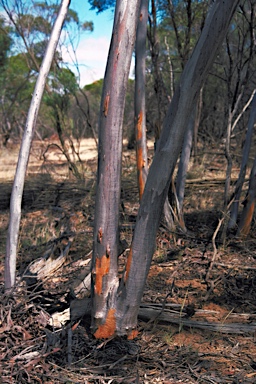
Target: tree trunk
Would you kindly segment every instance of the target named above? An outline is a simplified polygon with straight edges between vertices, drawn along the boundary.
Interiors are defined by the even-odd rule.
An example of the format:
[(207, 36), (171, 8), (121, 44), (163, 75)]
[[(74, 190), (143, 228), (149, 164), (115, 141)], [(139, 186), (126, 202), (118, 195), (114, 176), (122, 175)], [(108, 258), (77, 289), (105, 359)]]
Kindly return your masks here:
[(256, 159), (255, 157), (253, 166), (251, 171), (249, 183), (249, 187), (248, 191), (247, 196), (243, 204), (244, 204), (244, 208), (241, 217), (238, 228), (238, 236), (247, 236), (250, 230), (252, 220), (255, 208), (256, 192)]
[(256, 119), (256, 95), (255, 93), (251, 104), (251, 108), (246, 137), (243, 150), (243, 154), (240, 171), (236, 186), (234, 197), (234, 201), (231, 207), (230, 220), (229, 219), (228, 229), (232, 229), (235, 228), (237, 221), (239, 202), (245, 177), (248, 159), (251, 146), (252, 136)]
[(137, 218), (132, 244), (123, 275), (119, 282), (117, 263), (118, 225), (120, 189), (121, 138), (122, 114), (124, 103), (124, 95), (129, 70), (129, 66), (135, 34), (135, 26), (139, 9), (138, 1), (128, 1), (117, 2), (114, 25), (114, 29), (103, 92), (100, 119), (99, 158), (94, 233), (93, 266), (92, 271), (92, 328), (96, 338), (107, 338), (117, 335), (125, 335), (129, 338), (135, 337), (137, 333), (137, 319), (140, 303), (155, 247), (155, 239), (164, 203), (188, 123), (189, 118), (201, 87), (213, 62), (217, 51), (224, 38), (234, 12), (239, 0), (216, 1), (212, 6), (205, 24), (204, 29), (192, 55), (187, 64), (181, 77), (180, 83), (170, 105), (156, 153), (148, 175)]
[[(181, 154), (180, 159), (178, 170), (176, 183), (177, 205), (177, 211), (178, 221), (180, 226), (182, 230), (186, 232), (186, 228), (183, 213), (183, 205), (184, 201), (185, 191), (186, 178), (190, 159), (191, 155), (193, 140), (193, 136), (197, 134), (200, 120), (202, 105), (202, 89), (201, 87), (198, 99), (193, 112), (189, 120), (187, 132), (185, 136)], [(194, 143), (196, 145), (195, 140)]]
[(198, 163), (197, 154), (198, 135), (198, 133), (201, 116), (203, 104), (203, 86), (200, 91), (198, 100), (197, 105), (197, 111), (195, 119), (194, 129), (193, 138), (193, 148), (194, 162)]
[[(232, 121), (232, 116), (231, 105), (229, 105), (228, 108), (228, 115), (227, 130), (225, 142), (225, 155), (227, 162), (226, 177), (224, 195), (224, 213), (226, 210), (229, 202), (230, 186), (231, 182), (232, 162), (232, 158), (230, 150), (231, 133)], [(225, 228), (224, 231), (224, 235), (225, 237), (226, 230)]]
[(25, 177), (34, 130), (47, 78), (51, 65), (52, 61), (59, 39), (64, 20), (68, 11), (70, 0), (63, 0), (56, 20), (52, 32), (42, 64), (39, 73), (29, 110), (20, 150), (11, 196), (10, 207), (10, 217), (6, 247), (5, 270), (5, 289), (8, 290), (15, 285), (16, 265), (19, 229), (21, 216), (21, 204), (24, 186)]
[(185, 223), (183, 216), (183, 205), (185, 192), (185, 188), (187, 172), (190, 158), (191, 154), (192, 145), (195, 120), (195, 110), (194, 110), (189, 120), (188, 127), (184, 140), (178, 169), (176, 185), (177, 203), (177, 212), (178, 216), (179, 224), (184, 231), (186, 231)]
[(113, 31), (105, 76), (100, 110), (98, 156), (97, 192), (96, 199), (92, 267), (92, 329), (96, 338), (108, 338), (115, 333), (117, 317), (121, 315), (117, 311), (118, 288), (119, 284), (118, 269), (119, 219), (121, 167), (122, 159), (122, 131), (125, 96), (132, 54), (135, 42), (136, 28), (139, 15), (140, 0), (123, 0), (116, 3)]
[(113, 315), (115, 319), (115, 326), (112, 330), (112, 334), (136, 336), (137, 317), (140, 303), (155, 247), (155, 238), (170, 182), (181, 148), (189, 118), (201, 87), (212, 64), (217, 51), (225, 36), (230, 22), (239, 0), (227, 0), (225, 1), (215, 1), (212, 5), (200, 38), (191, 57), (188, 62), (181, 77), (180, 83), (170, 105), (156, 153), (150, 169), (138, 214), (132, 243), (126, 267), (118, 292), (117, 308)]
[(148, 172), (147, 148), (146, 135), (146, 116), (145, 93), (145, 78), (146, 70), (145, 66), (146, 56), (146, 42), (147, 32), (148, 10), (148, 0), (141, 0), (140, 16), (139, 16), (136, 39), (135, 50), (135, 122), (136, 151), (137, 159), (137, 170), (138, 176), (139, 198), (141, 199), (143, 194)]
[(162, 125), (164, 118), (165, 118), (169, 102), (169, 98), (166, 91), (160, 66), (159, 55), (159, 51), (160, 45), (157, 27), (158, 20), (157, 19), (157, 4), (156, 0), (152, 0), (151, 3), (152, 10), (151, 12), (150, 25), (148, 33), (148, 38), (150, 46), (150, 50), (152, 63), (152, 67), (154, 86), (154, 90), (156, 98), (156, 106), (157, 110), (155, 119), (154, 123), (155, 139), (155, 149), (157, 146), (157, 144), (160, 137)]

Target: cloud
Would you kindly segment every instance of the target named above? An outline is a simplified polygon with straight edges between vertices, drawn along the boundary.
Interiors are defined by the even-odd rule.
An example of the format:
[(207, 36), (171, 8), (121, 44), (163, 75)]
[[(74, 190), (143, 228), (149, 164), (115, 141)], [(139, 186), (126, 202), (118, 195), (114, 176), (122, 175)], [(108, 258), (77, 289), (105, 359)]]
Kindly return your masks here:
[(103, 62), (106, 64), (108, 52), (109, 50), (110, 40), (105, 37), (93, 38), (95, 37), (88, 37), (90, 38), (83, 39), (80, 43), (77, 50), (77, 57), (79, 62), (85, 62), (89, 60), (94, 62), (98, 62), (102, 63)]
[[(82, 87), (87, 84), (89, 84), (104, 77), (105, 69), (107, 61), (108, 54), (110, 42), (106, 37), (102, 37), (96, 38), (92, 37), (88, 37), (80, 41), (80, 42), (76, 50), (76, 58), (80, 76), (80, 84)], [(66, 62), (73, 72), (74, 71), (78, 76), (77, 70), (74, 64), (74, 56), (69, 48), (62, 50), (63, 61)]]
[[(74, 57), (70, 48), (66, 48), (62, 50), (62, 54), (64, 62), (67, 63), (70, 68), (80, 79), (80, 86), (82, 87), (93, 82), (98, 80), (104, 78), (105, 70), (109, 51), (110, 41), (107, 37), (88, 37), (81, 40), (76, 50), (76, 60), (77, 64), (75, 64)], [(133, 57), (130, 74), (130, 77), (133, 78), (134, 63), (134, 59)]]

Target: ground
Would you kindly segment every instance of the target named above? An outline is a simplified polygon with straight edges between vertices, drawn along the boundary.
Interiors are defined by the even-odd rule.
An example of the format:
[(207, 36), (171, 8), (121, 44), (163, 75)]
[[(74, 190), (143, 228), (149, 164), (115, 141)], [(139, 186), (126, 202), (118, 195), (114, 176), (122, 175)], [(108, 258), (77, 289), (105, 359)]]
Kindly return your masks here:
[[(157, 246), (145, 289), (138, 327), (138, 337), (133, 340), (116, 339), (105, 341), (94, 339), (90, 333), (90, 323), (87, 315), (56, 329), (49, 325), (49, 317), (68, 308), (74, 297), (73, 286), (79, 274), (83, 272), (91, 255), (96, 171), (96, 148), (93, 139), (83, 140), (80, 148), (84, 180), (75, 179), (56, 145), (57, 141), (53, 138), (46, 142), (34, 142), (23, 196), (18, 261), (18, 286), (11, 298), (3, 293), (3, 271), (9, 202), (19, 145), (13, 144), (0, 150), (0, 296), (0, 383), (199, 383), (256, 383), (256, 301), (255, 222), (248, 237), (241, 240), (232, 235), (223, 240), (221, 227), (214, 242), (213, 237), (219, 221), (223, 217), (222, 205), (225, 175), (225, 161), (221, 148), (211, 148), (210, 152), (202, 154), (197, 164), (191, 164), (188, 178), (184, 211), (188, 233), (168, 232), (163, 219), (157, 235)], [(121, 239), (130, 244), (138, 207), (138, 194), (136, 184), (135, 152), (125, 150), (123, 158), (122, 203), (120, 210), (120, 223)], [(56, 259), (66, 251), (64, 263), (60, 265), (41, 282), (29, 273), (30, 265), (44, 255)], [(125, 262), (128, 251), (123, 245), (120, 266)], [(152, 157), (153, 145), (149, 143), (149, 156)], [(237, 169), (232, 176), (237, 177)]]

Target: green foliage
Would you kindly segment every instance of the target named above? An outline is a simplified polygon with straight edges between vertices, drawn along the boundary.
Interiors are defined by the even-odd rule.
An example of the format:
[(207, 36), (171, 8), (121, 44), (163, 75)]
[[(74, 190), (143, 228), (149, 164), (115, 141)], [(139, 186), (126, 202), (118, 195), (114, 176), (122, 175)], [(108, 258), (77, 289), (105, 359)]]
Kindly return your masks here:
[(90, 84), (85, 86), (84, 89), (85, 91), (89, 91), (92, 95), (97, 96), (101, 95), (103, 84), (103, 79), (98, 80)]
[(12, 42), (12, 39), (10, 35), (11, 29), (7, 26), (5, 25), (5, 21), (3, 17), (0, 17), (0, 67), (3, 67), (6, 63), (7, 56), (9, 51), (10, 51)]
[[(90, 116), (92, 125), (97, 129), (98, 125), (98, 118), (100, 110), (100, 106), (102, 90), (103, 86), (103, 79), (99, 79), (101, 80), (96, 81), (91, 84), (84, 86), (84, 90), (88, 98), (90, 105)], [(131, 136), (134, 129), (134, 80), (129, 78), (128, 83), (126, 97), (124, 116), (124, 135), (127, 139)]]
[(81, 25), (83, 31), (87, 31), (92, 32), (94, 30), (94, 26), (92, 21), (87, 21), (83, 23), (82, 26)]
[(70, 69), (66, 68), (59, 68), (55, 75), (55, 83), (56, 81), (55, 87), (55, 91), (61, 93), (66, 93), (73, 94), (78, 91), (78, 85), (77, 80), (74, 74)]
[(41, 15), (37, 16), (35, 16), (31, 14), (28, 14), (24, 15), (20, 15), (19, 18), (19, 27), (26, 38), (26, 36), (35, 37), (38, 41), (39, 35), (38, 37), (38, 33), (42, 33), (44, 35), (48, 36), (51, 32), (52, 26), (50, 22), (42, 16)]
[[(14, 27), (13, 29), (7, 26), (4, 18), (0, 18), (0, 67), (4, 67), (0, 73), (0, 95), (3, 102), (0, 107), (1, 122), (0, 127), (0, 137), (8, 138), (12, 135), (21, 134), (24, 126), (31, 98), (39, 69), (41, 65), (52, 28), (60, 6), (53, 1), (47, 2), (33, 2), (33, 7), (28, 4), (17, 2), (9, 15)], [(72, 134), (74, 123), (70, 116), (70, 110), (73, 105), (75, 96), (80, 88), (74, 73), (63, 65), (61, 52), (56, 51), (47, 83), (46, 90), (40, 110), (36, 129), (37, 133), (43, 137), (54, 133), (53, 129), (56, 122), (56, 111), (58, 111), (64, 129)], [(76, 36), (81, 30), (93, 31), (93, 25), (91, 21), (80, 22), (78, 14), (70, 8), (64, 24), (65, 29), (69, 29), (69, 33), (63, 34), (64, 39), (75, 31)], [(15, 44), (11, 45), (13, 40)]]
[(96, 9), (98, 14), (99, 13), (102, 12), (110, 8), (114, 8), (115, 6), (116, 1), (114, 0), (89, 0), (89, 4), (91, 5), (91, 9)]

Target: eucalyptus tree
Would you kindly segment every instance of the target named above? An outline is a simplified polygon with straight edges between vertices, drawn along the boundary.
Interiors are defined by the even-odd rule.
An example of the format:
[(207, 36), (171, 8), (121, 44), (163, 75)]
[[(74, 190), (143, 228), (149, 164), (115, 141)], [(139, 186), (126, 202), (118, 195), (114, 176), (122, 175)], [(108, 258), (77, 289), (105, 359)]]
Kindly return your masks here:
[(129, 67), (135, 36), (135, 31), (139, 8), (139, 1), (125, 1), (116, 3), (114, 26), (102, 96), (100, 112), (99, 141), (99, 153), (94, 231), (92, 270), (92, 328), (96, 338), (107, 338), (117, 335), (125, 335), (131, 338), (136, 337), (137, 317), (140, 303), (155, 247), (155, 240), (163, 206), (188, 124), (189, 117), (192, 112), (195, 101), (216, 56), (217, 51), (224, 39), (239, 0), (215, 1), (209, 10), (202, 33), (191, 56), (186, 64), (178, 85), (168, 109), (161, 136), (147, 179), (138, 214), (131, 247), (123, 275), (119, 278), (117, 245), (118, 241), (118, 226), (120, 195), (120, 190), (122, 122), (125, 92), (128, 76)]
[(94, 230), (92, 269), (92, 327), (97, 338), (108, 338), (116, 329), (116, 310), (115, 305), (118, 295), (118, 255), (119, 233), (119, 215), (121, 180), (122, 148), (122, 131), (125, 97), (133, 49), (135, 44), (136, 28), (139, 15), (140, 5), (140, 0), (125, 0), (117, 2), (115, 12), (113, 30), (103, 88), (100, 110), (99, 129), (98, 160)]

